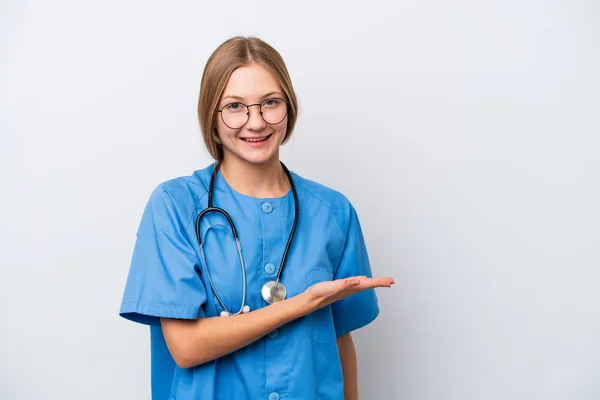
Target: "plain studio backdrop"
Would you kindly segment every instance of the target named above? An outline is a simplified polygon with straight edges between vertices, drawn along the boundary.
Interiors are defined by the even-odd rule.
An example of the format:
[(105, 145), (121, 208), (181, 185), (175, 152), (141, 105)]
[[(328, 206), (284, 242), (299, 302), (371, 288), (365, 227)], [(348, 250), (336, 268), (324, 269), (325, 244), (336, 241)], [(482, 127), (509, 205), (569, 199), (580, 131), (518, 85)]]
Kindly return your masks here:
[(0, 390), (1, 399), (149, 399), (149, 329), (121, 319), (118, 313), (139, 220), (151, 191), (161, 182), (206, 167), (211, 161), (202, 143), (195, 112), (201, 75), (207, 57), (223, 41), (234, 35), (257, 35), (273, 45), (286, 60), (302, 108), (293, 140), (282, 149), (282, 160), (295, 172), (343, 192), (358, 209), (375, 275), (396, 277), (394, 288), (378, 290), (381, 314), (374, 323), (356, 332), (361, 399), (444, 400), (591, 400), (600, 399), (600, 121), (600, 7), (597, 1), (490, 0), (361, 2), (42, 1), (1, 1), (0, 5), (0, 155), (1, 159)]

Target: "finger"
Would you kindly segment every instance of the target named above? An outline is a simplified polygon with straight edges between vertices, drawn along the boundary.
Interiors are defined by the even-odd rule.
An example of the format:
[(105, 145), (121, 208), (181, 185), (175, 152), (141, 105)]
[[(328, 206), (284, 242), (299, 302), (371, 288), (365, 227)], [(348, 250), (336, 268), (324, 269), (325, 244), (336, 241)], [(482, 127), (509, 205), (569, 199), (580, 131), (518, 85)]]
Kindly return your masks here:
[(360, 280), (360, 288), (363, 289), (379, 287), (391, 287), (395, 282), (393, 278), (389, 277), (382, 278), (378, 277), (374, 278), (368, 278), (356, 278)]

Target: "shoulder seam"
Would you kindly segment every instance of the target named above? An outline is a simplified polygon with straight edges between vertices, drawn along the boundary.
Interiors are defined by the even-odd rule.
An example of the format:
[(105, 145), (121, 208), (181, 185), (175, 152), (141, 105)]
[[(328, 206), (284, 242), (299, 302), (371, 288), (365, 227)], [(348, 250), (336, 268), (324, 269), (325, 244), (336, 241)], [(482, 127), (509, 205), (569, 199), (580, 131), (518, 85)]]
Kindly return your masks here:
[(190, 212), (186, 226), (186, 230), (187, 230), (192, 222), (195, 212), (195, 211), (198, 206), (198, 205), (206, 195), (209, 192), (207, 191), (209, 190), (205, 189), (201, 196), (200, 196), (196, 202), (193, 206)]
[[(194, 212), (199, 204), (207, 193), (207, 190), (205, 189), (202, 194), (194, 204), (190, 212), (190, 214), (185, 225), (185, 230), (187, 233), (187, 231), (192, 220), (194, 215)], [(163, 191), (167, 194), (174, 207), (175, 203), (169, 190), (163, 186), (161, 188), (162, 192)]]
[(308, 192), (314, 197), (327, 207), (327, 208), (331, 210), (334, 216), (334, 218), (340, 229), (343, 234), (347, 234), (346, 230), (343, 228), (339, 220), (338, 221), (338, 216), (336, 212), (333, 212), (337, 210), (317, 195), (307, 187), (301, 182), (298, 183), (299, 187), (300, 186)]

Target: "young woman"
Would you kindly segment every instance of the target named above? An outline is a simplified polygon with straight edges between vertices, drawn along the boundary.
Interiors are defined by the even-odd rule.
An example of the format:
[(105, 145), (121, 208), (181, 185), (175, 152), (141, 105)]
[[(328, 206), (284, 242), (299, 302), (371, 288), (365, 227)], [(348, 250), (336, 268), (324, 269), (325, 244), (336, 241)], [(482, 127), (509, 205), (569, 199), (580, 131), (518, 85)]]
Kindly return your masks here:
[(217, 162), (188, 176), (170, 180), (159, 185), (152, 194), (142, 217), (120, 313), (124, 318), (152, 326), (152, 399), (197, 400), (222, 399), (354, 399), (358, 398), (356, 356), (350, 332), (372, 322), (379, 312), (374, 287), (391, 287), (394, 282), (392, 278), (373, 278), (356, 210), (342, 194), (289, 171), (279, 159), (279, 147), (290, 139), (296, 121), (298, 105), (285, 63), (277, 51), (260, 39), (236, 37), (224, 42), (209, 58), (202, 77), (198, 110), (201, 129), (208, 150)]

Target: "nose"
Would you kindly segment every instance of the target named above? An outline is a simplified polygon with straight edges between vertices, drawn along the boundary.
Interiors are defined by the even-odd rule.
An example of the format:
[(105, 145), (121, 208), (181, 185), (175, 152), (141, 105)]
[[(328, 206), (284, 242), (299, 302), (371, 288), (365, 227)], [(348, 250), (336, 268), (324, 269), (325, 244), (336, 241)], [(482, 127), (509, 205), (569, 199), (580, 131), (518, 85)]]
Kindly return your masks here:
[[(260, 113), (260, 105), (254, 105), (248, 106), (248, 121), (245, 127), (250, 130), (255, 130), (257, 131), (265, 128), (266, 123), (262, 117)], [(252, 110), (252, 107), (255, 107), (255, 110)]]

